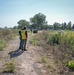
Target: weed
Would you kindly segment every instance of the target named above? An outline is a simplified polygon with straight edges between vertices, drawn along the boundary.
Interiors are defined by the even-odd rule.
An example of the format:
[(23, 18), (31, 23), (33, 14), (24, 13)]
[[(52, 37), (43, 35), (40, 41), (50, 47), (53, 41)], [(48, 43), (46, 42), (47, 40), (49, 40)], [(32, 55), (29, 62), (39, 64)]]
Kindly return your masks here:
[(72, 61), (69, 61), (67, 65), (69, 68), (70, 69), (74, 71), (74, 60), (70, 60)]
[(12, 61), (5, 63), (5, 65), (3, 67), (3, 72), (6, 73), (12, 73), (16, 71), (16, 63), (13, 61)]
[(33, 38), (31, 40), (30, 38), (30, 43), (36, 46), (39, 45), (39, 41), (37, 39)]
[(3, 49), (6, 45), (6, 41), (1, 39), (0, 40), (0, 50), (4, 50)]

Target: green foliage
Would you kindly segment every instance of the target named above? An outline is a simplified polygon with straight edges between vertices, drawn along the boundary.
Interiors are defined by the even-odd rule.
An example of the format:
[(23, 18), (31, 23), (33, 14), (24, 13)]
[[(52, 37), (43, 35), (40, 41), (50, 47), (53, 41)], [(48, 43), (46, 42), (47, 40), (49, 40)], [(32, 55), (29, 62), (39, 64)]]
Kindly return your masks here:
[(1, 50), (6, 46), (6, 42), (7, 42), (12, 38), (17, 35), (17, 30), (13, 29), (1, 29), (0, 32), (0, 50)]
[(1, 39), (0, 40), (0, 50), (2, 50), (6, 45), (6, 41), (5, 41)]
[(59, 44), (59, 35), (57, 34), (55, 34), (51, 36), (51, 41), (49, 41), (53, 44)]
[(33, 27), (38, 29), (42, 29), (43, 25), (46, 25), (47, 24), (46, 20), (46, 16), (44, 14), (40, 13), (37, 14), (33, 16), (35, 17), (30, 18), (30, 20), (33, 25), (32, 24)]
[(74, 43), (74, 32), (70, 31), (58, 32), (60, 31), (52, 31), (54, 32), (50, 32), (49, 37), (46, 38), (50, 40), (47, 40), (51, 43), (52, 41), (52, 45), (53, 44), (57, 43), (55, 44), (61, 44), (65, 45), (69, 47), (69, 46), (74, 45), (73, 41)]
[(30, 38), (30, 43), (34, 45), (39, 45), (39, 41), (37, 39), (33, 38), (31, 40)]
[(40, 56), (41, 60), (40, 58), (41, 63), (43, 63), (45, 67), (46, 67), (49, 72), (52, 71), (52, 72), (56, 70), (56, 66), (53, 65), (55, 64), (53, 60), (48, 58), (47, 55), (42, 55)]
[(72, 61), (69, 61), (67, 65), (70, 69), (74, 70), (74, 60), (70, 60)]
[[(60, 59), (57, 59), (59, 61), (59, 60), (62, 61), (62, 63), (65, 66), (67, 63), (68, 62), (68, 66), (69, 68), (74, 69), (74, 61), (69, 61), (70, 59), (72, 59), (72, 56), (74, 56), (73, 52), (74, 53), (74, 32), (73, 31), (64, 31), (64, 32), (59, 32), (59, 31), (51, 31), (51, 32), (49, 32), (49, 34), (45, 37), (45, 40), (46, 40), (47, 44), (54, 45), (54, 48), (57, 48), (57, 50), (56, 51), (54, 50), (55, 52), (57, 51), (57, 55), (54, 56), (58, 57), (57, 55), (59, 55), (59, 57)], [(55, 46), (55, 44), (57, 45)], [(59, 50), (59, 51), (58, 51)], [(69, 61), (69, 62), (68, 61)]]
[(60, 24), (56, 22), (53, 24), (54, 31), (55, 30), (61, 29), (60, 28)]
[(28, 29), (30, 25), (31, 24), (27, 21), (25, 20), (21, 20), (17, 22), (19, 24), (18, 27), (19, 28), (26, 26)]
[(11, 29), (1, 29), (0, 32), (0, 39), (3, 39), (7, 41), (9, 40), (17, 34), (17, 30)]
[(52, 45), (61, 43), (60, 42), (60, 34), (55, 31), (51, 31), (47, 33), (50, 33), (45, 36), (45, 41), (46, 39), (47, 44), (51, 44)]
[(56, 30), (62, 29), (65, 30), (70, 30), (74, 27), (71, 28), (72, 25), (71, 20), (68, 24), (65, 22), (61, 24), (56, 22), (53, 24), (53, 29)]
[(47, 63), (47, 57), (43, 55), (41, 57), (41, 62), (43, 63)]
[(11, 62), (7, 62), (3, 67), (5, 68), (3, 68), (3, 72), (8, 73), (12, 73), (16, 71), (16, 65), (14, 61), (9, 61)]

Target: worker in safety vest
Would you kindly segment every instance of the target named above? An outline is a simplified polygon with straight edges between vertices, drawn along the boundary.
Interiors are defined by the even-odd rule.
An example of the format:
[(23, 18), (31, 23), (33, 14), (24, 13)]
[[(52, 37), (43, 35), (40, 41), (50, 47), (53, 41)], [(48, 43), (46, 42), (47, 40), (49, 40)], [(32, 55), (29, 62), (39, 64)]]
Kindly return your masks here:
[(23, 27), (21, 30), (21, 36), (22, 42), (21, 46), (22, 50), (26, 50), (26, 46), (27, 38), (27, 32), (26, 27)]

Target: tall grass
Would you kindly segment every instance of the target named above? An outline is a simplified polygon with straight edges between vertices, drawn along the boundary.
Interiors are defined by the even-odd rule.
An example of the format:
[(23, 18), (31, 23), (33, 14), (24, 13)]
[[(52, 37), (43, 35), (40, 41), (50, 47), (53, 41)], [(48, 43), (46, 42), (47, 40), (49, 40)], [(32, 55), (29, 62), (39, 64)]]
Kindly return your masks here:
[[(50, 32), (50, 34), (49, 35), (45, 36), (45, 40), (47, 40), (47, 44), (53, 45), (56, 48), (54, 53), (56, 53), (55, 56), (58, 59), (59, 58), (58, 62), (60, 60), (63, 65), (67, 65), (68, 62), (70, 62), (70, 64), (68, 64), (68, 66), (70, 68), (72, 67), (72, 69), (74, 69), (74, 62), (70, 62), (71, 61), (73, 60), (73, 57), (74, 57), (74, 31), (64, 31), (64, 32), (61, 32), (61, 31), (53, 31), (53, 32)], [(57, 48), (56, 47), (57, 47)], [(57, 50), (56, 50), (57, 49)], [(59, 57), (58, 57), (59, 56)]]
[[(55, 61), (57, 61), (57, 64), (60, 63), (63, 65), (61, 66), (66, 66), (68, 62), (71, 62), (69, 61), (73, 60), (74, 54), (74, 31), (67, 31), (69, 30), (63, 31), (55, 31), (51, 30), (53, 31), (43, 31), (40, 33), (34, 36), (34, 38), (32, 40), (36, 39), (40, 44), (41, 47), (42, 45), (42, 47), (47, 49), (48, 50), (52, 49), (50, 50), (54, 52), (53, 53), (55, 57)], [(71, 65), (72, 69), (74, 66)], [(47, 47), (51, 49), (49, 49), (45, 48)], [(74, 62), (71, 63), (74, 64)], [(44, 57), (43, 60), (44, 62)], [(69, 66), (70, 68), (70, 65)]]
[[(34, 36), (30, 39), (30, 43), (34, 45), (35, 46), (39, 45), (39, 41), (37, 37), (38, 36)], [(36, 38), (35, 39), (35, 37), (36, 37)]]
[(0, 29), (0, 50), (1, 50), (5, 47), (7, 42), (10, 40), (12, 39), (10, 38), (12, 38), (17, 34), (17, 30), (9, 29)]
[(9, 60), (11, 61), (6, 62), (4, 66), (3, 64), (2, 72), (7, 73), (14, 73), (16, 70), (16, 66), (17, 68), (16, 63), (14, 60)]
[(47, 40), (47, 43), (52, 45), (57, 44), (57, 45), (61, 45), (62, 48), (62, 46), (66, 49), (64, 50), (69, 50), (72, 54), (74, 51), (74, 32), (72, 31), (66, 31), (62, 32), (55, 31), (51, 32), (49, 33), (51, 34), (47, 35), (49, 36), (44, 39)]
[(5, 41), (2, 39), (0, 39), (0, 50), (2, 50), (6, 45), (6, 41)]

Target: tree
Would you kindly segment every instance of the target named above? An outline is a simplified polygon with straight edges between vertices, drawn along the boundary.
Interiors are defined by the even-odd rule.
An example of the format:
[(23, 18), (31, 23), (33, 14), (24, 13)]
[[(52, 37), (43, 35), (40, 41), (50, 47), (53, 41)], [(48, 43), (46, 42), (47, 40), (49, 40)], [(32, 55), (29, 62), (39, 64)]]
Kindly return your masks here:
[(63, 22), (61, 25), (61, 29), (63, 29)]
[(63, 23), (62, 24), (62, 29), (67, 29), (67, 23), (65, 22)]
[(73, 23), (72, 29), (74, 29), (74, 25)]
[(28, 29), (30, 25), (31, 24), (27, 21), (25, 20), (21, 20), (17, 22), (18, 24), (18, 28), (26, 26)]
[(56, 22), (53, 24), (53, 28), (56, 30), (61, 28), (61, 24)]
[(7, 26), (5, 26), (5, 29), (7, 29)]
[(53, 29), (53, 25), (44, 25), (43, 28), (44, 29), (46, 30)]
[(67, 26), (67, 29), (71, 30), (71, 21), (70, 21)]
[(67, 25), (65, 21), (64, 23), (62, 23), (61, 29), (67, 29)]
[(38, 29), (42, 29), (43, 25), (46, 25), (47, 24), (46, 17), (44, 14), (40, 13), (37, 14), (33, 16), (35, 17), (30, 18), (30, 22), (34, 25), (32, 26)]
[(48, 29), (49, 27), (49, 29), (53, 29), (53, 25), (49, 25)]
[(14, 26), (13, 29), (17, 29), (17, 26)]

